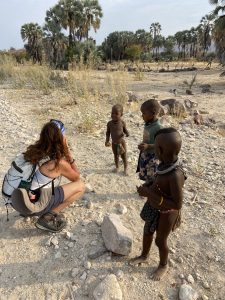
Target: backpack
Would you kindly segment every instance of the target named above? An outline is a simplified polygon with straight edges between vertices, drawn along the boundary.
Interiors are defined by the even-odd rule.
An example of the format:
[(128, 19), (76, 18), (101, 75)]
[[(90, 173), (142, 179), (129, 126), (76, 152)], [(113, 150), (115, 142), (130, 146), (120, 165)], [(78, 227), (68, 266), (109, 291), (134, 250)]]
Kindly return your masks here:
[(19, 154), (11, 164), (11, 166), (5, 175), (4, 178), (2, 186), (2, 193), (5, 199), (5, 201), (6, 205), (11, 203), (10, 199), (12, 194), (15, 189), (20, 188), (25, 188), (27, 191), (30, 188), (35, 171), (38, 169), (38, 165), (34, 164), (32, 164), (24, 159), (24, 155), (23, 154)]

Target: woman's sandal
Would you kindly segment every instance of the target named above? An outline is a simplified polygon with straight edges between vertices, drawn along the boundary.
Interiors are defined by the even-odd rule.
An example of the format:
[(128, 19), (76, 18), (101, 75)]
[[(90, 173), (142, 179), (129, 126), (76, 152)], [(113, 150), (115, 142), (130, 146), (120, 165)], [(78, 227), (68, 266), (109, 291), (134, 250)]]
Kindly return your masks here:
[(66, 226), (66, 222), (64, 219), (60, 218), (58, 214), (52, 212), (48, 212), (40, 217), (39, 218), (35, 224), (35, 226), (39, 229), (48, 231), (53, 232), (60, 232)]

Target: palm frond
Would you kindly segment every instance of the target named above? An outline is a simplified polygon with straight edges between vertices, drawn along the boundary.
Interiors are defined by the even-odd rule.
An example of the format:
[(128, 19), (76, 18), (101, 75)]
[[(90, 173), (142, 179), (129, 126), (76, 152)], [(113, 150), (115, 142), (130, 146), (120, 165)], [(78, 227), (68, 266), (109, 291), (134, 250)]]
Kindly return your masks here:
[(215, 5), (217, 5), (219, 2), (219, 0), (209, 0), (210, 4)]

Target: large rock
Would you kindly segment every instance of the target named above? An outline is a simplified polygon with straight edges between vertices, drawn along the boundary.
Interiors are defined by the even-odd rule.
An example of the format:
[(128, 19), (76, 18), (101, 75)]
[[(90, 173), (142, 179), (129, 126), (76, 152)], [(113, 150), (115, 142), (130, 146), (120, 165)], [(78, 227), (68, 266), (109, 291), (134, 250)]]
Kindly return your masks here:
[(173, 99), (169, 99), (161, 100), (160, 103), (163, 107), (165, 106), (168, 111), (169, 114), (178, 116), (182, 116), (186, 114), (186, 109), (184, 103), (181, 102), (177, 100), (172, 98)]
[(128, 255), (131, 251), (132, 247), (133, 237), (132, 232), (129, 230), (123, 225), (121, 220), (119, 216), (115, 214), (111, 214), (109, 215), (104, 217), (104, 218), (103, 222), (101, 226), (102, 234), (105, 245), (107, 249), (117, 254), (126, 255)]
[(122, 292), (120, 288), (119, 284), (115, 275), (113, 274), (109, 274), (111, 275), (107, 275), (103, 281), (96, 287), (93, 293), (93, 296), (95, 300), (122, 300), (123, 298)]
[(179, 300), (197, 300), (198, 296), (198, 294), (191, 286), (186, 284), (182, 284), (179, 291)]

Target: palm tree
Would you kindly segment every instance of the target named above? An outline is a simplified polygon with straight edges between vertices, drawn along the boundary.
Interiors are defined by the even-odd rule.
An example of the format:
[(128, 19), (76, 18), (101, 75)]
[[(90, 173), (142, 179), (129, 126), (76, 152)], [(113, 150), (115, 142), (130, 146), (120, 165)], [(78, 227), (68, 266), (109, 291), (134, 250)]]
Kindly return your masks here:
[(79, 40), (80, 39), (84, 38), (88, 39), (88, 33), (92, 26), (95, 32), (99, 29), (102, 16), (103, 16), (101, 7), (98, 2), (98, 0), (83, 0), (83, 17), (81, 21), (80, 32)]
[(62, 67), (62, 61), (65, 60), (65, 51), (68, 45), (68, 40), (62, 32), (61, 33), (62, 28), (59, 17), (55, 8), (50, 8), (46, 13), (45, 24), (43, 28), (45, 37), (44, 41), (46, 54), (51, 65), (55, 66), (56, 67)]
[(213, 25), (213, 21), (214, 17), (213, 14), (208, 14), (210, 15), (206, 15), (201, 19), (199, 27), (199, 38), (200, 46), (202, 47), (203, 51), (203, 57), (205, 57), (205, 55), (211, 45), (211, 36)]
[[(159, 44), (161, 44), (161, 38), (159, 38), (161, 31), (161, 26), (157, 21), (156, 23), (152, 23), (150, 26), (150, 33), (152, 34), (153, 40), (153, 57), (156, 52), (156, 58), (157, 56), (157, 51), (158, 53), (159, 51)], [(155, 52), (154, 50), (155, 48)], [(157, 50), (158, 48), (158, 51)]]
[(24, 42), (27, 41), (27, 43), (25, 46), (26, 49), (30, 57), (32, 58), (34, 63), (38, 62), (41, 63), (42, 61), (42, 45), (43, 31), (41, 27), (36, 23), (25, 23), (21, 28), (21, 36)]
[[(213, 12), (216, 17), (214, 24), (213, 35), (214, 40), (216, 45), (218, 55), (222, 64), (225, 64), (225, 19), (225, 15), (223, 14), (225, 11), (225, 0), (210, 0), (210, 3), (214, 5), (216, 5), (216, 7)], [(219, 15), (219, 13), (222, 13), (222, 15)]]

